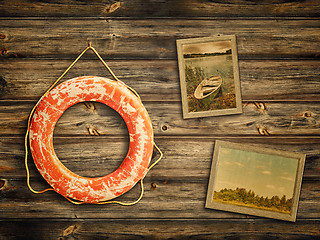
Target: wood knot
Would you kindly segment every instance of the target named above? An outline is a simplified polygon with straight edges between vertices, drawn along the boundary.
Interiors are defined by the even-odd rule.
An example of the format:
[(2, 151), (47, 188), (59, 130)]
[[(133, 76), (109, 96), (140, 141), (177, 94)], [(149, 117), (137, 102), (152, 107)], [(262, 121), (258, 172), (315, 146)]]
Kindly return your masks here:
[(0, 39), (5, 39), (6, 37), (6, 35), (2, 33), (1, 35), (0, 33)]
[(1, 55), (6, 55), (8, 52), (8, 50), (4, 48), (0, 50)]
[(266, 136), (270, 136), (270, 134), (267, 128), (263, 126), (259, 126), (258, 125), (257, 130), (260, 136), (261, 135)]
[(91, 112), (95, 112), (96, 108), (95, 104), (92, 102), (83, 102), (84, 106), (85, 104), (86, 109), (90, 111)]
[(6, 188), (7, 184), (7, 180), (5, 179), (0, 179), (0, 191)]
[(157, 187), (158, 186), (154, 183), (151, 183), (151, 188), (155, 190)]
[(62, 236), (65, 237), (66, 237), (73, 234), (79, 227), (78, 225), (72, 225), (70, 226), (64, 230)]
[(4, 56), (6, 58), (21, 58), (26, 57), (18, 53), (10, 52), (5, 48), (1, 48), (3, 49), (0, 49), (0, 55)]
[(312, 116), (311, 112), (307, 111), (303, 113), (303, 117), (308, 118), (310, 118)]
[(4, 96), (7, 90), (7, 82), (1, 75), (0, 78), (0, 97)]
[(88, 126), (87, 130), (88, 128), (88, 133), (92, 136), (100, 136), (100, 134), (96, 128), (90, 125), (91, 126)]
[(267, 109), (265, 104), (260, 102), (254, 102), (254, 104), (258, 110), (266, 111)]
[(107, 14), (106, 15), (114, 12), (120, 8), (121, 6), (121, 2), (119, 1), (117, 2), (116, 2), (108, 6), (103, 10), (103, 14)]

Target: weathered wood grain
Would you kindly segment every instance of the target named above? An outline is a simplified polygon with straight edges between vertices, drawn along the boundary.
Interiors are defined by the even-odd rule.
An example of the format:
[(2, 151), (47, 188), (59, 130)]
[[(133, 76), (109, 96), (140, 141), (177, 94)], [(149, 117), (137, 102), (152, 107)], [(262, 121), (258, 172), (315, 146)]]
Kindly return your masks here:
[[(60, 218), (87, 218), (98, 219), (102, 218), (115, 219), (135, 219), (139, 218), (174, 219), (182, 219), (186, 218), (197, 219), (215, 219), (228, 218), (239, 219), (248, 218), (248, 216), (240, 214), (209, 209), (204, 208), (206, 196), (208, 180), (202, 180), (193, 181), (183, 180), (173, 180), (155, 179), (151, 176), (147, 176), (144, 181), (145, 191), (144, 197), (138, 204), (129, 207), (117, 205), (74, 205), (70, 203), (62, 196), (52, 191), (41, 194), (34, 194), (26, 188), (25, 179), (9, 179), (6, 188), (1, 191), (0, 208), (1, 206), (1, 218), (45, 218), (49, 219)], [(317, 180), (303, 180), (302, 185), (297, 218), (300, 219), (319, 219), (320, 215), (320, 198), (318, 193), (319, 179)], [(140, 188), (138, 185), (127, 193), (119, 198), (120, 201), (131, 202), (137, 199), (140, 193)], [(38, 181), (31, 179), (32, 186), (36, 189), (43, 189), (49, 187), (43, 181)]]
[[(319, 85), (320, 28), (319, 21), (320, 6), (317, 0), (298, 1), (248, 0), (231, 1), (203, 0), (144, 1), (140, 0), (24, 1), (0, 1), (0, 210), (0, 239), (222, 239), (318, 239), (320, 214), (319, 179), (320, 160)], [(164, 153), (164, 158), (145, 178), (145, 196), (139, 204), (131, 207), (116, 206), (72, 205), (61, 196), (53, 192), (36, 195), (27, 190), (25, 180), (23, 136), (25, 132), (27, 117), (33, 105), (50, 84), (56, 79), (86, 46), (88, 41), (92, 41), (93, 45), (109, 64), (119, 78), (137, 90), (140, 94), (153, 122), (156, 140)], [(291, 223), (213, 210), (204, 208), (214, 143), (216, 139), (303, 153), (307, 154), (302, 186), (297, 223)], [(176, 55), (176, 39), (207, 36), (219, 34), (236, 34), (239, 57), (244, 113), (240, 115), (182, 120), (179, 82)], [(128, 148), (128, 139), (125, 124), (117, 114), (101, 104), (88, 104), (75, 105), (62, 116), (55, 130), (54, 147), (61, 161), (73, 171), (83, 176), (94, 177), (104, 175), (114, 170), (121, 162)], [(91, 53), (86, 55), (64, 79), (82, 75), (105, 75), (106, 71)], [(29, 156), (32, 186), (37, 189), (44, 189), (48, 185), (39, 174)], [(134, 201), (140, 193), (137, 185), (133, 190), (119, 199), (125, 201)], [(101, 136), (90, 136), (97, 133)]]
[[(261, 101), (265, 100), (286, 101), (298, 100), (307, 101), (313, 101), (320, 100), (319, 96), (320, 82), (320, 61), (284, 60), (279, 61), (271, 60), (241, 60), (239, 63), (242, 95), (242, 99), (246, 101)], [(144, 101), (180, 101), (180, 87), (178, 73), (177, 60), (135, 60), (129, 61), (125, 60), (119, 61), (105, 59), (119, 79), (136, 89)], [(7, 100), (37, 100), (68, 66), (72, 61), (66, 60), (9, 59), (11, 60), (0, 60), (0, 99)], [(102, 64), (97, 60), (80, 60), (69, 73), (65, 76), (63, 80), (83, 75), (89, 75), (104, 76), (112, 78)]]
[[(153, 179), (159, 179), (181, 181), (189, 181), (200, 180), (207, 181), (209, 175), (212, 159), (214, 144), (216, 139), (245, 144), (256, 147), (257, 149), (265, 147), (286, 151), (303, 153), (307, 155), (304, 172), (304, 178), (313, 179), (319, 179), (320, 175), (319, 171), (320, 167), (320, 138), (303, 138), (293, 137), (289, 138), (269, 137), (254, 137), (250, 138), (234, 137), (192, 137), (194, 138), (160, 137), (156, 137), (156, 142), (162, 150), (164, 154), (164, 159), (147, 175)], [(74, 172), (82, 176), (91, 177), (96, 177), (103, 176), (115, 170), (120, 164), (124, 158), (128, 149), (128, 139), (124, 138), (112, 137), (97, 136), (93, 137), (58, 137), (54, 138), (54, 147), (57, 155), (63, 164)], [(6, 178), (17, 179), (25, 178), (24, 153), (24, 148), (23, 139), (18, 137), (6, 137), (0, 139), (0, 177)], [(35, 167), (30, 152), (29, 155), (29, 167), (31, 176), (39, 181), (41, 177)], [(157, 158), (158, 154), (155, 151), (153, 159)]]
[(101, 17), (109, 16), (116, 17), (135, 17), (139, 18), (150, 17), (186, 17), (190, 18), (201, 17), (289, 17), (318, 17), (320, 13), (319, 4), (317, 0), (299, 1), (288, 1), (284, 0), (280, 1), (261, 0), (258, 5), (255, 1), (246, 0), (236, 1), (224, 1), (220, 0), (214, 1), (199, 1), (195, 0), (179, 1), (180, 0), (166, 1), (158, 0), (154, 1), (132, 0), (125, 0), (119, 1), (113, 0), (99, 1), (101, 0), (87, 1), (69, 1), (65, 2), (57, 1), (38, 1), (2, 1), (0, 7), (0, 15), (4, 17), (13, 17), (17, 16), (22, 17)]
[[(70, 204), (58, 194), (51, 192), (39, 195), (32, 194), (26, 187), (23, 160), (23, 144), (21, 138), (2, 138), (0, 144), (1, 153), (0, 164), (0, 175), (2, 179), (6, 179), (7, 183), (5, 187), (1, 189), (0, 194), (1, 218), (116, 218), (124, 218), (128, 219), (135, 218), (190, 218), (194, 219), (213, 218), (242, 218), (246, 216), (205, 209), (203, 208), (213, 147), (214, 139), (181, 139), (178, 145), (177, 140), (164, 137), (157, 140), (165, 155), (164, 159), (148, 174), (145, 180), (146, 193), (141, 203), (129, 209), (124, 207), (116, 206), (75, 206)], [(76, 173), (93, 177), (106, 174), (119, 164), (121, 156), (126, 145), (125, 142), (114, 139), (100, 139), (99, 143), (93, 139), (88, 138), (80, 139), (73, 139), (57, 138), (55, 142), (56, 151), (66, 165)], [(284, 139), (279, 144), (279, 138), (267, 139), (243, 139), (237, 138), (230, 141), (246, 142), (257, 147), (264, 146), (285, 150), (296, 151), (307, 153), (307, 157), (300, 201), (298, 219), (313, 218), (319, 218), (318, 214), (320, 209), (318, 190), (319, 178), (319, 139)], [(36, 189), (45, 189), (47, 185), (37, 172), (34, 166), (30, 161), (31, 179), (32, 186)], [(135, 187), (132, 191), (120, 198), (124, 201), (132, 201), (139, 195), (139, 187)]]
[[(284, 135), (288, 136), (297, 135), (305, 136), (309, 135), (318, 136), (320, 132), (320, 116), (319, 103), (291, 102), (286, 103), (276, 102), (244, 103), (243, 110), (243, 114), (216, 117), (212, 117), (183, 120), (181, 110), (181, 102), (145, 102), (145, 106), (150, 116), (154, 129), (155, 135), (174, 136), (178, 135), (183, 136), (191, 136), (195, 135), (202, 136), (249, 136), (268, 135), (279, 136)], [(96, 107), (93, 111), (82, 103), (80, 103), (69, 108), (60, 118), (54, 131), (57, 136), (76, 135), (89, 135), (89, 128), (95, 129), (101, 135), (123, 135), (127, 134), (126, 125), (120, 121), (120, 116), (113, 110), (105, 105), (98, 103), (92, 103)], [(18, 135), (22, 136), (26, 130), (27, 118), (30, 111), (35, 102), (8, 101), (0, 101), (0, 135)]]
[[(41, 20), (19, 19), (7, 19), (0, 22), (0, 28), (3, 36), (0, 40), (1, 52), (1, 58), (13, 57), (38, 58), (74, 59), (85, 47), (89, 39), (102, 56), (106, 59), (176, 59), (176, 39), (208, 36), (220, 34), (236, 34), (239, 59), (254, 59), (305, 58), (314, 59), (319, 57), (320, 48), (319, 44), (320, 34), (319, 20), (257, 20), (253, 21), (240, 19), (233, 21), (218, 20), (160, 19), (135, 20), (119, 19), (80, 19), (76, 21), (67, 19)], [(89, 58), (96, 58), (92, 53)]]
[(51, 220), (1, 221), (0, 228), (0, 237), (7, 239), (58, 239), (62, 240), (69, 239), (142, 239), (170, 239), (174, 240), (179, 239), (237, 239), (241, 240), (254, 239), (276, 239), (280, 240), (287, 239), (299, 240), (304, 239), (315, 239), (320, 237), (318, 226), (319, 226), (319, 220), (300, 220), (294, 224), (281, 221), (274, 221), (265, 219), (235, 220), (231, 219), (211, 220), (194, 220), (190, 219), (180, 220), (158, 220), (152, 219), (142, 220), (138, 219), (134, 220), (110, 220), (106, 219), (98, 221), (97, 220)]

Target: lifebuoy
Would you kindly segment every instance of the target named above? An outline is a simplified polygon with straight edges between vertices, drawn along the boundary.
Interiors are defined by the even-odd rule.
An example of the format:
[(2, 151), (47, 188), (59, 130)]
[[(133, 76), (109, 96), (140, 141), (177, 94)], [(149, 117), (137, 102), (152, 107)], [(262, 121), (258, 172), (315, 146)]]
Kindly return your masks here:
[[(148, 166), (152, 157), (154, 142), (152, 124), (145, 108), (138, 97), (129, 90), (126, 85), (119, 81), (114, 81), (106, 78), (90, 76), (85, 76), (68, 80), (58, 85), (42, 98), (39, 102), (31, 120), (29, 136), (30, 148), (35, 164), (43, 178), (51, 185), (54, 190), (63, 196), (87, 203), (96, 203), (109, 200), (119, 196), (132, 188), (138, 181), (144, 177), (148, 170)], [(54, 150), (53, 143), (53, 131), (56, 123), (66, 109), (75, 104), (84, 101), (94, 101), (103, 103), (112, 108), (120, 114), (126, 123), (130, 138), (129, 150), (124, 160), (117, 170), (105, 176), (96, 178), (88, 178), (77, 175), (65, 167), (58, 158)]]

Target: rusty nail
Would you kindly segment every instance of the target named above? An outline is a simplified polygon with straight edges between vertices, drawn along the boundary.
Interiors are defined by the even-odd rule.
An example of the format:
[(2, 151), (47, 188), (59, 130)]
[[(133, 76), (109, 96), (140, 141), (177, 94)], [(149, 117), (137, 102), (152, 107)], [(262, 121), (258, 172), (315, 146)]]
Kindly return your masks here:
[(169, 128), (165, 125), (164, 125), (161, 127), (162, 131), (167, 131), (168, 129)]

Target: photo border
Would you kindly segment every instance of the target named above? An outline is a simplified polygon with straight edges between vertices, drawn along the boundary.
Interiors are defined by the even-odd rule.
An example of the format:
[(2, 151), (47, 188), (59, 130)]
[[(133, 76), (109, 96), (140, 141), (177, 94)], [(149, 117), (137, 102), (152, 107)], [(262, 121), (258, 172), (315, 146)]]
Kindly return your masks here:
[[(201, 117), (227, 115), (236, 114), (242, 113), (242, 105), (240, 84), (238, 58), (236, 44), (236, 35), (217, 35), (219, 36), (198, 38), (182, 39), (177, 40), (176, 39), (179, 70), (180, 82), (181, 93), (183, 116), (184, 119)], [(235, 87), (236, 103), (236, 108), (228, 109), (222, 109), (205, 111), (195, 112), (188, 112), (187, 90), (185, 78), (185, 67), (183, 53), (183, 44), (190, 44), (210, 42), (217, 42), (219, 41), (231, 41), (232, 56), (233, 66), (233, 70)]]
[[(207, 197), (205, 207), (208, 208), (227, 211), (245, 214), (258, 216), (277, 219), (295, 222), (297, 213), (303, 173), (306, 155), (301, 153), (283, 151), (266, 148), (260, 148), (258, 149), (250, 145), (244, 144), (233, 143), (224, 141), (217, 140), (214, 149), (213, 158), (208, 186)], [(243, 206), (238, 206), (230, 204), (215, 202), (213, 200), (215, 179), (217, 168), (217, 164), (219, 160), (219, 151), (221, 147), (259, 153), (279, 156), (298, 159), (298, 163), (294, 188), (292, 203), (291, 213), (289, 214), (275, 212), (259, 209), (251, 208)]]

